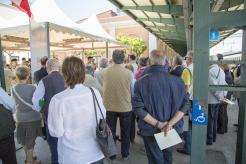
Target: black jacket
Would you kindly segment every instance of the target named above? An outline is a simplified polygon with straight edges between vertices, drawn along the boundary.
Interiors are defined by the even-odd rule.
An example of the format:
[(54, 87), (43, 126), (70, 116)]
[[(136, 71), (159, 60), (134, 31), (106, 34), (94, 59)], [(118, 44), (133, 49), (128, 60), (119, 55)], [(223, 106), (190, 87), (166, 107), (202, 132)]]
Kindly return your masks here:
[(34, 73), (34, 81), (37, 85), (41, 79), (48, 75), (48, 74), (45, 68), (42, 67), (41, 69), (35, 72)]

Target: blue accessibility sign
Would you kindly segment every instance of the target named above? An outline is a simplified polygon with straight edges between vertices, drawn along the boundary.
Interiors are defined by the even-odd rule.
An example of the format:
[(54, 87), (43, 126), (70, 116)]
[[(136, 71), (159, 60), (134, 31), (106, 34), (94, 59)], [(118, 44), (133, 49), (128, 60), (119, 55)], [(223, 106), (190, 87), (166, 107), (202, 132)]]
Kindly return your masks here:
[(207, 123), (207, 116), (204, 110), (204, 107), (200, 105), (199, 105), (197, 100), (193, 100), (193, 113), (192, 122), (195, 124), (202, 125), (206, 125)]
[(209, 41), (216, 41), (214, 42), (220, 41), (220, 32), (218, 31), (211, 31), (209, 35)]

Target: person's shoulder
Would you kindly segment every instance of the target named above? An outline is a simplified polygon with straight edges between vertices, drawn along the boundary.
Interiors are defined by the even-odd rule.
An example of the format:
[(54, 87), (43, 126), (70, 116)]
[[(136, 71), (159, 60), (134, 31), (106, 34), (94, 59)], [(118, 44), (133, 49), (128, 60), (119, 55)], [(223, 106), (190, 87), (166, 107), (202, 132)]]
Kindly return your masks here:
[(25, 85), (29, 88), (36, 90), (35, 89), (37, 88), (32, 84), (29, 84)]
[(68, 99), (67, 94), (69, 89), (68, 88), (56, 94), (52, 97), (52, 99), (62, 102), (63, 102), (63, 99), (64, 101), (67, 97)]

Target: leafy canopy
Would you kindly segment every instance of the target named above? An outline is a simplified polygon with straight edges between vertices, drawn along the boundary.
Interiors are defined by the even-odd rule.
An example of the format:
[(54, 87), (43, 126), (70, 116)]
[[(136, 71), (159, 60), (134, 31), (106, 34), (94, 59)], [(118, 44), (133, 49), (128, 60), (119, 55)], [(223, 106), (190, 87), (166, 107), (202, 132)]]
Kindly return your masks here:
[(141, 38), (137, 37), (130, 37), (123, 34), (119, 34), (116, 36), (116, 40), (123, 44), (127, 45), (128, 46), (130, 47), (126, 49), (128, 50), (126, 51), (132, 52), (130, 53), (134, 53), (138, 56), (143, 53), (146, 49), (147, 47), (145, 43)]

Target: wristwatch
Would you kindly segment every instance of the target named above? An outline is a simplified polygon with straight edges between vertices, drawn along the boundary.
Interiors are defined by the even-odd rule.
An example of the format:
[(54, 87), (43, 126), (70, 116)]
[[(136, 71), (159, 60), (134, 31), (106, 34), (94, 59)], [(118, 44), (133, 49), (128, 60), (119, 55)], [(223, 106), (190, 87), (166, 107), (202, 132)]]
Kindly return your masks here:
[(159, 124), (159, 121), (157, 121), (155, 125), (155, 128), (158, 128)]

